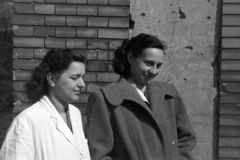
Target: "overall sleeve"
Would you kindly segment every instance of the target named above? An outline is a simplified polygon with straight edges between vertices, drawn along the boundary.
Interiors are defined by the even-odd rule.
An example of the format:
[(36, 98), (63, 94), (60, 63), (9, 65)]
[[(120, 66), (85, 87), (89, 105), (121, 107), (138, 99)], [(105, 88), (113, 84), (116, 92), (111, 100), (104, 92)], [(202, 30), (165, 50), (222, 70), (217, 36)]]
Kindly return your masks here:
[(93, 160), (111, 160), (111, 158), (109, 155), (113, 147), (113, 137), (112, 126), (111, 128), (109, 113), (106, 102), (103, 95), (101, 91), (97, 91), (97, 92), (91, 94), (89, 97), (87, 105), (87, 114), (88, 120), (87, 135), (87, 139), (88, 139), (91, 158)]
[(17, 117), (17, 119), (15, 119), (9, 128), (1, 149), (0, 154), (0, 159), (3, 160), (34, 160), (34, 148), (32, 134), (31, 130), (29, 126), (29, 125), (24, 117)]
[(179, 156), (179, 160), (193, 160), (193, 158), (191, 155), (191, 150), (195, 147), (196, 143), (196, 136), (194, 131), (192, 127), (184, 104), (178, 92), (176, 90), (176, 104), (175, 102), (176, 118), (177, 128), (178, 138)]

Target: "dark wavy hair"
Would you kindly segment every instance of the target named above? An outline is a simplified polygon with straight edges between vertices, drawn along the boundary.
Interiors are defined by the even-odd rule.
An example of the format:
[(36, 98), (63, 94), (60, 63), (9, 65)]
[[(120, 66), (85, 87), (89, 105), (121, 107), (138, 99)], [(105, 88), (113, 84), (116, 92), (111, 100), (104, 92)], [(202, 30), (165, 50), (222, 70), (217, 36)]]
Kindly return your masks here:
[(70, 49), (50, 49), (46, 54), (41, 62), (32, 72), (30, 82), (26, 83), (25, 86), (24, 86), (27, 92), (28, 99), (34, 102), (38, 101), (42, 96), (47, 94), (49, 89), (49, 85), (47, 81), (47, 74), (49, 73), (60, 74), (69, 67), (70, 64), (75, 61), (80, 62), (85, 64), (85, 59), (83, 55), (77, 53)]
[(165, 51), (167, 47), (165, 43), (154, 36), (142, 33), (137, 36), (132, 38), (129, 40), (124, 40), (121, 45), (121, 46), (117, 48), (114, 52), (114, 56), (113, 63), (112, 65), (115, 72), (121, 76), (125, 78), (129, 78), (130, 74), (130, 65), (127, 59), (127, 55), (130, 51), (135, 58), (136, 58), (140, 55), (141, 55), (143, 50), (149, 48), (155, 48)]

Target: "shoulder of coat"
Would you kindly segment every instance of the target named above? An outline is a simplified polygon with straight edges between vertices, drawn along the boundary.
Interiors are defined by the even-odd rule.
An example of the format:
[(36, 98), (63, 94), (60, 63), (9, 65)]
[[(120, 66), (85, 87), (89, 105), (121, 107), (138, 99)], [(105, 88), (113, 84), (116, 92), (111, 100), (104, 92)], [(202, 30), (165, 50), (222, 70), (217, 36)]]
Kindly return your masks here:
[(173, 85), (166, 82), (162, 82), (154, 81), (151, 83), (154, 83), (157, 87), (158, 85), (159, 89), (163, 90), (165, 93), (166, 94), (170, 96), (175, 96), (176, 92), (176, 89), (174, 85), (173, 87)]

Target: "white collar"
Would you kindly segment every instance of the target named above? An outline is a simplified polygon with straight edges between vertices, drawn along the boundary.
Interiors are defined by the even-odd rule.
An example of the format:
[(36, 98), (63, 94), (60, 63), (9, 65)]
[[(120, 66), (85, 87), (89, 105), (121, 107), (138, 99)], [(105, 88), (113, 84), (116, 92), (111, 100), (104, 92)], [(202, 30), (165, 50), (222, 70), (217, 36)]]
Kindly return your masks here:
[(141, 90), (138, 89), (136, 85), (131, 79), (132, 78), (129, 78), (127, 79), (130, 84), (134, 87), (139, 95), (143, 100), (144, 101), (148, 103), (149, 103), (147, 99)]

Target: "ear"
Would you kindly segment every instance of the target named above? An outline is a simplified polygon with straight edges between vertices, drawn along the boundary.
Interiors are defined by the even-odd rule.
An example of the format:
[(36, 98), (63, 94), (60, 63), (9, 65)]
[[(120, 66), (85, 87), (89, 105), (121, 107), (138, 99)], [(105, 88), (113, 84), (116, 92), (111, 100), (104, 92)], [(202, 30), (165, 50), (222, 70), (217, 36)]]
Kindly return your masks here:
[(52, 73), (48, 73), (47, 76), (47, 78), (48, 84), (52, 87), (56, 86), (55, 85), (55, 77)]
[(132, 65), (132, 62), (134, 58), (131, 52), (128, 52), (127, 55), (127, 59), (130, 65), (131, 63)]

